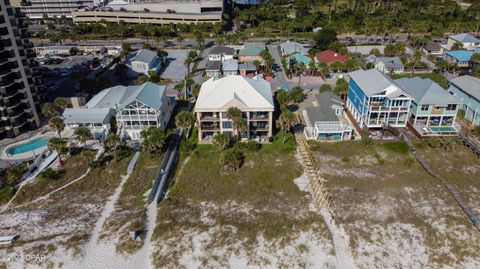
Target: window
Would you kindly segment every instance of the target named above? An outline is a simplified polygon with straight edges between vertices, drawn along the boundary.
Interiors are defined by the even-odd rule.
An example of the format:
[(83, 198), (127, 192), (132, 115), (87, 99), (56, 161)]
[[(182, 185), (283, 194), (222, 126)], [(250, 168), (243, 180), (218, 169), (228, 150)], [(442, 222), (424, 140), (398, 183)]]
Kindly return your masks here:
[(429, 105), (422, 105), (421, 107), (421, 111), (428, 111), (429, 107)]
[(449, 111), (455, 111), (456, 109), (456, 104), (451, 104), (447, 105), (447, 106), (446, 110)]
[(222, 124), (222, 128), (227, 129), (231, 129), (232, 127), (232, 122), (230, 121), (223, 121)]

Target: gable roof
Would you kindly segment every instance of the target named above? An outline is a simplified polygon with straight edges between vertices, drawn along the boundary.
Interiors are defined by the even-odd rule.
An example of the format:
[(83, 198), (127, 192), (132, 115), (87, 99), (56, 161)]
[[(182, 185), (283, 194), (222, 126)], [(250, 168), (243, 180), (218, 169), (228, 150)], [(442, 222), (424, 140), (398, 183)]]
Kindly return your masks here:
[(256, 71), (256, 66), (251, 62), (245, 62), (240, 64), (239, 65), (239, 70), (254, 71)]
[(69, 124), (70, 123), (74, 124), (85, 123), (83, 124), (90, 123), (102, 123), (100, 124), (108, 123), (110, 115), (113, 113), (113, 109), (109, 108), (65, 108), (64, 113), (63, 111), (63, 116), (65, 123)]
[(291, 59), (294, 59), (296, 63), (297, 62), (303, 62), (307, 68), (308, 66), (312, 60), (311, 58), (303, 54), (303, 53), (298, 52), (290, 56), (286, 59), (287, 64), (290, 64)]
[(469, 95), (480, 101), (480, 79), (467, 75), (463, 76), (452, 79), (450, 82), (453, 85)]
[(323, 62), (327, 64), (330, 64), (334, 62), (343, 62), (347, 61), (347, 57), (346, 56), (336, 52), (332, 50), (327, 50), (320, 52), (315, 56), (318, 61)]
[(233, 103), (241, 104), (245, 106), (244, 109), (273, 111), (274, 107), (273, 98), (270, 85), (266, 80), (260, 78), (254, 79), (247, 78), (237, 75), (228, 76), (218, 79), (211, 78), (202, 84), (195, 108), (196, 111), (207, 111), (224, 109), (224, 106)]
[(384, 64), (387, 69), (394, 68), (404, 68), (404, 65), (400, 58), (401, 57), (395, 56), (397, 57), (374, 57), (374, 64), (376, 64), (380, 62)]
[(359, 70), (348, 73), (351, 80), (352, 78), (355, 82), (367, 96), (377, 95), (383, 92), (387, 92), (387, 95), (393, 96), (392, 93), (398, 91), (399, 91), (399, 94), (403, 94), (410, 97), (404, 92), (395, 84), (385, 74), (374, 68), (375, 69), (363, 70)]
[(146, 49), (140, 49), (129, 54), (128, 60), (129, 62), (138, 61), (146, 63), (150, 63), (156, 60), (157, 56), (157, 53), (154, 51)]
[(308, 51), (308, 50), (305, 45), (294, 41), (287, 41), (285, 42), (280, 44), (280, 46), (282, 53), (287, 54), (291, 54), (296, 52), (307, 53)]
[(263, 48), (255, 47), (245, 47), (245, 48), (240, 50), (239, 52), (239, 56), (257, 56), (264, 50)]
[(219, 61), (208, 61), (206, 65), (205, 70), (211, 70), (220, 71), (221, 69), (221, 62)]
[(310, 106), (305, 109), (309, 119), (313, 126), (316, 122), (335, 121), (339, 121), (338, 117), (335, 113), (332, 107), (333, 105), (344, 106), (339, 96), (336, 95), (331, 92), (322, 92), (318, 94), (317, 93), (316, 98), (318, 106)]
[(451, 57), (460, 62), (466, 62), (470, 61), (471, 57), (473, 54), (473, 52), (471, 51), (461, 50), (458, 50), (454, 51), (447, 51), (446, 54)]
[(234, 55), (235, 51), (236, 50), (230, 47), (221, 46), (217, 46), (213, 48), (212, 49), (209, 54), (211, 55), (216, 54), (230, 55)]
[(462, 43), (480, 43), (480, 40), (472, 35), (468, 33), (459, 33), (461, 34), (457, 34), (449, 36), (449, 38)]
[(154, 109), (160, 109), (162, 104), (161, 100), (165, 92), (165, 86), (156, 84), (149, 82), (147, 82), (141, 85), (129, 86), (117, 86), (105, 89), (93, 97), (85, 106), (87, 108), (108, 108), (117, 109), (122, 108), (136, 100)]
[(460, 104), (461, 102), (455, 97), (442, 88), (436, 83), (430, 79), (423, 79), (419, 77), (415, 77), (411, 78), (403, 78), (393, 81), (398, 85), (413, 98), (414, 102), (418, 105), (430, 105), (441, 106), (445, 107), (449, 104)]
[(222, 64), (223, 70), (227, 70), (230, 71), (235, 70), (233, 71), (238, 71), (239, 67), (238, 60), (234, 59), (228, 59), (230, 60), (225, 60)]
[(428, 41), (425, 45), (425, 49), (430, 52), (433, 51), (440, 51), (441, 49), (440, 43), (439, 43), (432, 41)]

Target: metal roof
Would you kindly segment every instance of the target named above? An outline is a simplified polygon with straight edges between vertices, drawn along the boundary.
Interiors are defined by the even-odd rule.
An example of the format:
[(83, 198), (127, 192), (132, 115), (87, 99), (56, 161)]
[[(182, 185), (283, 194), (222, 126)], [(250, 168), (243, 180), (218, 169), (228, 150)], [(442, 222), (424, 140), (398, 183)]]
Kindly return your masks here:
[(136, 100), (154, 109), (160, 109), (162, 104), (161, 101), (162, 97), (165, 93), (165, 86), (149, 82), (147, 82), (141, 85), (129, 86), (117, 86), (105, 89), (93, 97), (85, 106), (88, 108), (109, 108), (118, 109), (127, 105)]
[(150, 63), (156, 60), (158, 56), (157, 57), (157, 52), (151, 50), (145, 49), (140, 49), (142, 50), (135, 51), (131, 53), (130, 54), (127, 61), (131, 62), (136, 61), (138, 61), (146, 63)]
[(446, 54), (451, 57), (460, 62), (469, 62), (474, 52), (470, 51), (462, 50), (457, 50), (455, 51), (447, 51)]
[(63, 113), (63, 117), (66, 124), (81, 124), (94, 123), (98, 123), (102, 124), (109, 123), (111, 115), (114, 114), (114, 110), (110, 108), (66, 108)]
[(224, 70), (232, 71), (231, 70), (237, 71), (239, 68), (238, 60), (234, 59), (228, 59), (230, 60), (226, 60), (222, 63), (223, 69)]
[(414, 102), (418, 105), (432, 105), (445, 107), (449, 104), (460, 104), (461, 102), (454, 96), (450, 94), (436, 83), (430, 79), (423, 79), (419, 77), (415, 77), (413, 78), (403, 78), (395, 80), (395, 83), (398, 85), (413, 98)]
[(401, 60), (400, 57), (375, 57), (374, 60), (374, 64), (381, 62), (384, 64), (387, 69), (394, 68), (404, 68), (404, 65)]
[(254, 71), (256, 71), (256, 66), (251, 62), (245, 62), (240, 64), (239, 65), (239, 70)]
[(452, 79), (450, 82), (453, 85), (469, 95), (480, 101), (480, 79), (471, 76), (465, 75), (467, 76), (463, 76)]
[(462, 34), (457, 34), (449, 36), (449, 38), (462, 43), (480, 43), (480, 40), (472, 35), (468, 33), (460, 33)]
[(349, 53), (359, 53), (363, 55), (370, 55), (371, 50), (374, 49), (378, 49), (381, 55), (382, 54), (384, 53), (385, 45), (365, 45), (363, 46), (348, 46), (347, 49)]
[(282, 53), (287, 54), (291, 54), (296, 52), (307, 53), (308, 53), (308, 49), (307, 48), (304, 44), (293, 41), (287, 41), (285, 42), (280, 44), (280, 46)]
[(243, 110), (256, 110), (273, 111), (274, 109), (273, 97), (270, 85), (267, 81), (261, 78), (253, 79), (247, 78), (237, 75), (233, 75), (218, 79), (212, 78), (202, 84), (195, 108), (196, 111), (205, 111), (218, 110), (225, 111), (231, 106), (236, 106)]
[(258, 47), (252, 46), (254, 47), (245, 47), (245, 48), (240, 50), (239, 52), (239, 56), (258, 56), (265, 48)]
[(377, 95), (385, 91), (390, 93), (397, 90), (400, 91), (402, 90), (396, 85), (384, 74), (378, 70), (374, 68), (369, 70), (359, 70), (349, 73), (349, 77), (355, 81), (355, 82), (362, 90), (367, 96)]

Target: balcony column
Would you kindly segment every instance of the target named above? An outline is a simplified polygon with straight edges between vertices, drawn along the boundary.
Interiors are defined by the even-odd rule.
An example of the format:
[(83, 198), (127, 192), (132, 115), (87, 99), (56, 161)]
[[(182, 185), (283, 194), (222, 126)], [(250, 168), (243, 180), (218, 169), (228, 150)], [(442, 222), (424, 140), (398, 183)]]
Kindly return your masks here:
[(201, 117), (201, 112), (197, 112), (196, 114), (197, 118), (198, 130), (198, 141), (201, 141), (202, 134), (201, 125), (200, 119)]
[(268, 113), (269, 120), (269, 124), (268, 137), (272, 137), (272, 133), (273, 117), (273, 113), (274, 112), (270, 111)]

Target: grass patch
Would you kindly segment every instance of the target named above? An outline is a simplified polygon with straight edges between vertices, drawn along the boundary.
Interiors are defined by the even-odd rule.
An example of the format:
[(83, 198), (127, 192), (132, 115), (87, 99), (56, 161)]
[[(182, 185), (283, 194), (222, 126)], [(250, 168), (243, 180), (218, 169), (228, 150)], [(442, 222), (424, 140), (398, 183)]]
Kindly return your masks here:
[(407, 154), (409, 153), (409, 149), (408, 145), (404, 142), (389, 142), (387, 143), (383, 143), (382, 146), (386, 149), (392, 152), (400, 154)]

